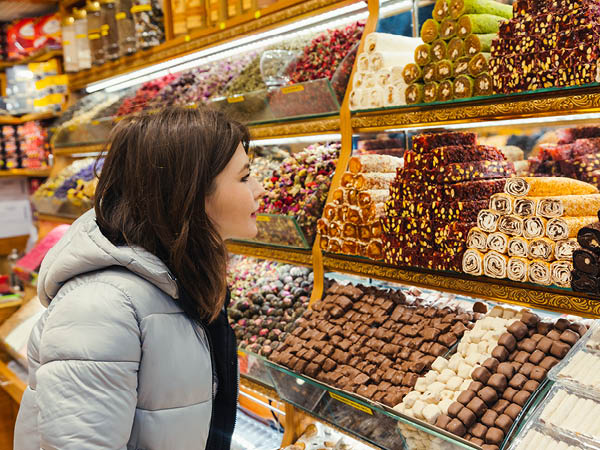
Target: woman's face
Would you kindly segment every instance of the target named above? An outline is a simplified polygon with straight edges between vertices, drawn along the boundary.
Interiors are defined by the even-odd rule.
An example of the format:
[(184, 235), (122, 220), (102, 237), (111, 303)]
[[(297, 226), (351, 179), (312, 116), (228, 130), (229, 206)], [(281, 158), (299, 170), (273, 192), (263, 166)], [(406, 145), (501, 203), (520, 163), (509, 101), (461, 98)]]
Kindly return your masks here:
[(205, 207), (209, 218), (216, 227), (223, 240), (235, 238), (240, 239), (246, 239), (255, 237), (257, 233), (256, 220), (256, 212), (258, 208), (258, 202), (265, 192), (261, 184), (255, 179), (250, 176), (250, 170), (249, 159), (241, 143), (226, 167), (215, 179), (215, 189), (206, 199)]

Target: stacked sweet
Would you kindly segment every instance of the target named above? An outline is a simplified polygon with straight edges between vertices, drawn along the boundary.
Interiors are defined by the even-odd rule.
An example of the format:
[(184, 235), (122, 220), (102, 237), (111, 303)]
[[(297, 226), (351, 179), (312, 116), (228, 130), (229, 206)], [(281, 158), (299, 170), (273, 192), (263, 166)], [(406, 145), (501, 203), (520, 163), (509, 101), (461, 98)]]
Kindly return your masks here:
[(477, 225), (469, 231), (467, 242), (469, 248), (464, 254), (462, 266), (465, 273), (472, 275), (484, 275), (495, 278), (508, 278), (514, 281), (529, 281), (537, 284), (570, 287), (573, 253), (578, 247), (575, 237), (581, 228), (597, 220), (596, 214), (600, 207), (600, 195), (594, 186), (577, 180), (559, 177), (541, 177), (525, 178), (515, 177), (507, 180), (503, 192), (491, 196), (488, 209), (482, 209), (477, 218)]
[(316, 235), (316, 224), (321, 217), (341, 146), (339, 142), (309, 145), (305, 150), (291, 155), (283, 161), (279, 169), (274, 171), (271, 177), (265, 179), (263, 185), (267, 192), (260, 204), (258, 212), (293, 216), (297, 221), (309, 243), (313, 242)]
[(552, 87), (560, 87), (585, 84), (597, 81), (597, 62), (600, 52), (597, 36), (600, 31), (596, 2), (567, 0), (559, 2), (548, 2), (544, 0), (516, 0), (513, 5), (514, 18), (500, 26), (499, 39), (492, 44), (490, 64), (495, 93), (510, 93)]
[(417, 47), (414, 54), (414, 62), (406, 66), (403, 72), (404, 81), (409, 85), (406, 89), (406, 103), (411, 104), (465, 98), (481, 95), (488, 95), (492, 93), (492, 82), (489, 72), (490, 44), (497, 34), (501, 22), (512, 17), (512, 7), (492, 0), (437, 0), (433, 12), (433, 18), (428, 19), (423, 25), (421, 31), (422, 44)]
[(343, 174), (340, 188), (333, 192), (332, 201), (326, 205), (323, 211), (323, 216), (316, 225), (320, 236), (320, 246), (323, 251), (362, 256), (377, 260), (383, 259), (383, 251), (381, 218), (384, 211), (384, 204), (389, 194), (389, 186), (395, 177), (396, 169), (402, 166), (402, 160), (393, 156), (383, 155), (363, 155), (350, 158), (349, 170)]
[(573, 263), (574, 269), (572, 273), (571, 287), (574, 291), (585, 292), (596, 294), (600, 293), (600, 222), (596, 221), (580, 229), (577, 235), (577, 242), (581, 248), (577, 249), (573, 252)]
[(405, 167), (400, 171), (390, 187), (390, 198), (386, 203), (383, 225), (385, 262), (395, 265), (406, 265), (441, 270), (460, 270), (462, 255), (466, 247), (467, 233), (476, 221), (479, 211), (485, 208), (491, 195), (502, 191), (507, 177), (514, 174), (513, 164), (506, 161), (502, 153), (494, 147), (477, 145), (475, 133), (440, 133), (418, 135), (413, 138), (413, 150), (405, 153)]
[(386, 154), (398, 157), (402, 157), (405, 150), (405, 140), (398, 138), (391, 138), (386, 135), (385, 138), (363, 139), (359, 140), (357, 144), (357, 154)]

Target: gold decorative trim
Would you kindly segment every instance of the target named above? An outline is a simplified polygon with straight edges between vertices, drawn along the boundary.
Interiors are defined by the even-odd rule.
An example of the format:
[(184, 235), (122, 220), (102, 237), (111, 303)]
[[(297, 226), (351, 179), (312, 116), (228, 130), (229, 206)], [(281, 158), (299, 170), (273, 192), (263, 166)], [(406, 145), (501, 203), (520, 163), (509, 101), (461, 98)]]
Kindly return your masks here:
[(56, 156), (69, 156), (74, 154), (85, 153), (90, 153), (103, 151), (107, 143), (102, 143), (100, 144), (95, 144), (79, 146), (65, 147), (53, 148), (53, 154)]
[(231, 253), (254, 257), (264, 259), (273, 260), (289, 264), (300, 265), (312, 268), (312, 255), (310, 250), (304, 250), (292, 248), (282, 248), (255, 244), (235, 242), (227, 242), (227, 248)]
[(595, 318), (600, 318), (600, 303), (599, 299), (583, 294), (562, 290), (527, 284), (521, 284), (505, 280), (497, 280), (484, 277), (474, 277), (461, 274), (454, 274), (414, 269), (398, 268), (374, 261), (353, 259), (349, 257), (325, 255), (323, 261), (325, 268), (329, 270), (363, 276), (420, 287), (438, 290), (500, 302), (551, 310), (563, 313), (570, 313)]
[(303, 135), (340, 132), (340, 122), (339, 117), (333, 117), (329, 116), (321, 119), (314, 119), (307, 121), (298, 121), (286, 123), (275, 123), (271, 124), (250, 126), (250, 132), (253, 139), (280, 137), (289, 137)]
[(534, 117), (550, 116), (560, 114), (590, 113), (600, 111), (600, 87), (594, 86), (577, 89), (548, 92), (533, 92), (509, 96), (499, 95), (484, 99), (465, 102), (400, 108), (393, 110), (387, 110), (359, 113), (352, 117), (352, 126), (354, 130), (366, 131), (386, 129), (392, 127), (438, 125), (453, 123)]

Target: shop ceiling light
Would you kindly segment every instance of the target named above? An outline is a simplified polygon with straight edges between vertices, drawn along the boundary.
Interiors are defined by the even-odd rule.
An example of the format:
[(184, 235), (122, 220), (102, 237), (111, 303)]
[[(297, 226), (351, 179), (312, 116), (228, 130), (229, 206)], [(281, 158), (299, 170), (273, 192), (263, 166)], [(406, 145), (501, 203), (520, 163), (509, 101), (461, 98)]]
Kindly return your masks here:
[(341, 140), (341, 134), (337, 133), (330, 133), (332, 134), (313, 135), (305, 136), (301, 136), (286, 138), (275, 138), (269, 139), (251, 140), (251, 146), (285, 145), (287, 144), (302, 143), (318, 142), (325, 141), (332, 141)]

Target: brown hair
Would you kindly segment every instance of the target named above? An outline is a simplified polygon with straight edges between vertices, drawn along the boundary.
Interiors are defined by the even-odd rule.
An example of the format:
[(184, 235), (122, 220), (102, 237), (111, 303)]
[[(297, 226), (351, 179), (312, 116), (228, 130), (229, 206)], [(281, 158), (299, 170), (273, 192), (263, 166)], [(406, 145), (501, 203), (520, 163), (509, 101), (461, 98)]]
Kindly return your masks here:
[(151, 113), (143, 113), (125, 118), (114, 127), (109, 138), (109, 150), (104, 163), (96, 191), (95, 208), (97, 223), (109, 240), (143, 248), (160, 258), (175, 276), (185, 295), (180, 295), (178, 303), (187, 315), (195, 320), (215, 320), (225, 302), (227, 251), (225, 245), (205, 211), (205, 199), (215, 188), (215, 177), (226, 167), (240, 143), (248, 150), (249, 134), (246, 127), (213, 110), (170, 107)]

